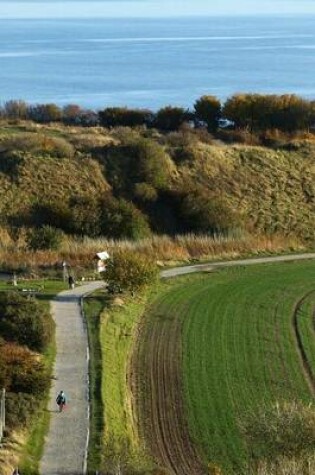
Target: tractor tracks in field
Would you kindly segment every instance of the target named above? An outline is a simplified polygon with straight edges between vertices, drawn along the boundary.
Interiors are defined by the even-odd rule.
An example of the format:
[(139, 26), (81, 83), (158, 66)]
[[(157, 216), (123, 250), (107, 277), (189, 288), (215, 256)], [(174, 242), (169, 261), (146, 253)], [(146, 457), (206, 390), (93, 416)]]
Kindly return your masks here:
[[(138, 335), (133, 354), (131, 365), (130, 383), (132, 388), (134, 410), (140, 437), (144, 440), (147, 447), (161, 468), (165, 468), (170, 475), (204, 475), (207, 471), (202, 463), (196, 448), (189, 434), (188, 423), (186, 416), (187, 412), (184, 401), (184, 389), (182, 377), (182, 322), (180, 317), (175, 315), (171, 318), (156, 313), (155, 317), (144, 318), (138, 329)], [(186, 274), (213, 270), (215, 268), (292, 261), (315, 258), (315, 253), (309, 254), (284, 256), (213, 263), (182, 267), (161, 271), (161, 278), (170, 278)], [(292, 317), (292, 328), (295, 336), (296, 346), (301, 362), (301, 366), (312, 395), (315, 396), (315, 378), (306, 350), (303, 345), (303, 340), (298, 321), (303, 305), (307, 299), (315, 290), (304, 295), (295, 305)]]
[(136, 351), (134, 357), (134, 369), (133, 376), (136, 380), (133, 386), (137, 388), (136, 411), (139, 417), (140, 432), (149, 445), (150, 451), (160, 466), (172, 475), (202, 475), (206, 472), (200, 461), (194, 445), (190, 439), (183, 397), (182, 366), (181, 332), (182, 324), (179, 318), (175, 316), (172, 320), (164, 319), (162, 315), (152, 320), (149, 325), (143, 325), (140, 330)]
[[(305, 348), (303, 342), (303, 338), (299, 326), (299, 319), (301, 316), (303, 306), (310, 296), (315, 295), (315, 288), (314, 290), (309, 291), (302, 296), (296, 304), (293, 311), (293, 315), (292, 322), (296, 341), (296, 345), (300, 358), (301, 364), (306, 381), (309, 387), (311, 393), (314, 398), (315, 396), (315, 378), (311, 362), (310, 362)], [(314, 314), (315, 310), (313, 312), (313, 330), (315, 330)]]

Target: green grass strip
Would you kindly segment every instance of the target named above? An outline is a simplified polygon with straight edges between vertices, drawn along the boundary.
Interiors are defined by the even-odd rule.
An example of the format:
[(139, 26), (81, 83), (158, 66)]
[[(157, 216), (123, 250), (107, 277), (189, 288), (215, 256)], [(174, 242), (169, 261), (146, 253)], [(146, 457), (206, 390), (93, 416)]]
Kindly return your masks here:
[(108, 297), (102, 290), (94, 293), (84, 298), (84, 311), (86, 319), (88, 331), (90, 354), (89, 372), (90, 374), (90, 432), (88, 452), (88, 473), (94, 473), (101, 469), (101, 464), (102, 444), (104, 428), (104, 406), (102, 398), (101, 386), (102, 380), (102, 350), (100, 340), (100, 328), (101, 314), (108, 303)]

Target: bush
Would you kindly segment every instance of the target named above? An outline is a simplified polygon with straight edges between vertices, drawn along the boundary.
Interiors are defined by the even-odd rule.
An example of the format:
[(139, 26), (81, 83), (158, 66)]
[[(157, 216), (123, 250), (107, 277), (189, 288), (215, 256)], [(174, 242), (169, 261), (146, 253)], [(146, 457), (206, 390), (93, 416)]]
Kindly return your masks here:
[(151, 236), (151, 231), (147, 219), (144, 214), (133, 205), (133, 204), (122, 199), (118, 200), (112, 197), (105, 200), (103, 205), (101, 217), (102, 223), (102, 231), (104, 235), (116, 238), (127, 238), (136, 240)]
[(104, 155), (106, 177), (114, 189), (116, 193), (122, 194), (126, 197), (133, 198), (135, 184), (142, 183), (146, 183), (157, 190), (166, 188), (170, 177), (172, 162), (162, 146), (152, 140), (137, 137), (119, 146), (112, 146), (104, 149)]
[(282, 402), (270, 407), (263, 407), (256, 413), (248, 415), (240, 425), (243, 433), (248, 444), (250, 452), (254, 459), (263, 459), (275, 461), (281, 457), (296, 458), (313, 454), (315, 447), (315, 410), (312, 405), (306, 406), (299, 402)]
[(150, 110), (136, 109), (130, 109), (122, 107), (111, 107), (99, 112), (99, 116), (101, 125), (105, 127), (110, 128), (119, 126), (134, 127), (144, 125), (151, 125), (154, 118), (154, 114)]
[(4, 292), (0, 293), (0, 336), (7, 341), (17, 342), (21, 345), (28, 346), (30, 349), (41, 352), (46, 348), (51, 339), (53, 331), (53, 324), (50, 316), (41, 304), (37, 300), (19, 294), (16, 292), (13, 291), (9, 292)]
[(66, 200), (61, 201), (60, 199), (58, 200), (42, 201), (39, 203), (35, 203), (32, 207), (30, 220), (32, 225), (40, 227), (41, 226), (53, 226), (66, 232), (68, 231), (72, 231), (72, 224), (71, 226), (72, 214), (70, 208)]
[(49, 225), (44, 225), (39, 228), (35, 228), (29, 231), (27, 241), (29, 248), (33, 250), (58, 250), (62, 243), (63, 238), (63, 234), (61, 230), (53, 227)]
[(27, 393), (37, 395), (39, 396), (49, 385), (49, 376), (45, 367), (45, 366), (39, 357), (27, 348), (13, 343), (3, 343), (1, 346), (2, 358), (5, 364), (5, 368), (4, 377), (5, 383), (4, 385), (8, 391)]
[(145, 202), (153, 202), (157, 200), (158, 194), (155, 188), (152, 186), (146, 183), (137, 183), (135, 184), (134, 193), (135, 197), (139, 199), (140, 201)]
[(165, 106), (167, 107), (162, 108), (157, 112), (154, 125), (159, 129), (165, 131), (175, 131), (179, 129), (183, 124), (191, 119), (191, 114), (186, 110), (180, 107)]
[(158, 275), (158, 268), (155, 262), (142, 254), (136, 252), (132, 252), (124, 250), (121, 250), (116, 252), (114, 256), (110, 258), (107, 262), (106, 270), (103, 274), (104, 280), (110, 285), (118, 286), (120, 288), (124, 290), (137, 290), (141, 289), (147, 285), (154, 283), (157, 279)]
[(180, 212), (185, 230), (191, 232), (200, 232), (210, 234), (222, 233), (227, 234), (234, 229), (239, 228), (241, 224), (239, 217), (223, 200), (211, 195), (208, 190), (200, 186), (188, 186), (185, 194), (181, 197), (180, 204)]
[(13, 429), (13, 428), (24, 427), (28, 426), (32, 420), (33, 415), (38, 408), (38, 399), (31, 394), (8, 392), (6, 394), (6, 423), (7, 427)]
[(47, 135), (35, 133), (21, 133), (16, 135), (1, 142), (1, 148), (6, 155), (10, 157), (10, 152), (28, 152), (34, 155), (42, 156), (47, 155), (59, 158), (66, 157), (70, 158), (74, 156), (74, 147), (66, 140), (60, 137), (52, 137)]

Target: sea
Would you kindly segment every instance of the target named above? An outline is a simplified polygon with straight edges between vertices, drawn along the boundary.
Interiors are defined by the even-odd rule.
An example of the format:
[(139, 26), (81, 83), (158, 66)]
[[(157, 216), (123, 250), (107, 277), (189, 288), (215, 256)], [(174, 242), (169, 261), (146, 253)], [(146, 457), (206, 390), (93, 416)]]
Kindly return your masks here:
[(76, 104), (86, 108), (98, 109), (110, 106), (144, 107), (154, 110), (166, 105), (177, 105), (189, 108), (199, 96), (206, 94), (215, 95), (224, 100), (232, 94), (242, 92), (277, 93), (295, 93), (310, 99), (315, 99), (315, 16), (267, 17), (231, 17), (222, 17), (151, 19), (116, 19), (0, 20), (0, 103), (13, 99), (22, 99), (30, 103), (55, 103), (59, 105)]

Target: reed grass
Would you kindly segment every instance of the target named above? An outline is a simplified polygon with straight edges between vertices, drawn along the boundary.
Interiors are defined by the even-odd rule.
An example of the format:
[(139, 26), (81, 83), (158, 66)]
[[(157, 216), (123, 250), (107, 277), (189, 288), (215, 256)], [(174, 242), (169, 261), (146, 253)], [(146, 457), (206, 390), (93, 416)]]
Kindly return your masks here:
[(106, 250), (111, 254), (120, 249), (138, 252), (156, 260), (161, 267), (199, 261), (229, 259), (247, 256), (271, 254), (278, 254), (286, 252), (298, 252), (307, 250), (307, 246), (295, 237), (286, 237), (279, 235), (251, 235), (247, 234), (226, 236), (220, 235), (213, 236), (189, 234), (172, 237), (168, 236), (154, 236), (138, 241), (105, 239), (107, 238), (82, 238), (66, 236), (59, 251), (32, 251), (27, 248), (25, 237), (25, 230), (21, 229), (14, 240), (6, 228), (0, 226), (0, 265), (3, 270), (16, 271), (36, 271), (51, 268), (62, 269), (62, 262), (66, 261), (71, 267), (76, 268), (78, 273), (94, 270), (93, 258), (97, 252)]

